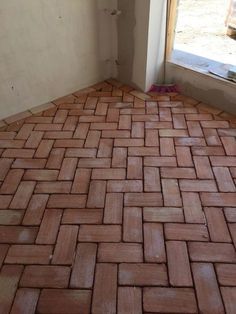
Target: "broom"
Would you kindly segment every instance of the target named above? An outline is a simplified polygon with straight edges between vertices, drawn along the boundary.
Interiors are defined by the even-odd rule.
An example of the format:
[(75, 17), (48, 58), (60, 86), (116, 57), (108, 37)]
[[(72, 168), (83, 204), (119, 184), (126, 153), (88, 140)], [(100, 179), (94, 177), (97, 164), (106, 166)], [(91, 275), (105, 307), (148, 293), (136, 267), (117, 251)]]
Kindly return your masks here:
[[(179, 90), (176, 84), (153, 84), (149, 92), (155, 92), (163, 94), (164, 93), (174, 93), (179, 92)], [(167, 0), (166, 17), (166, 26), (165, 43), (165, 47), (164, 66), (164, 83), (166, 80), (166, 70), (167, 52), (167, 44), (168, 46), (167, 38), (169, 23), (170, 16), (171, 10), (171, 5), (170, 0)]]

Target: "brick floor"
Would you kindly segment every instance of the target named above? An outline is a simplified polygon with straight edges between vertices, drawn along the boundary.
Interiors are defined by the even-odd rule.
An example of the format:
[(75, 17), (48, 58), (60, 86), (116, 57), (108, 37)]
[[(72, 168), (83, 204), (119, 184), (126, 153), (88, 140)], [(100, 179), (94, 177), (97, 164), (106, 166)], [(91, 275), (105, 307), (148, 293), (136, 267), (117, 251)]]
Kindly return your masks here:
[(236, 308), (236, 147), (236, 119), (195, 100), (178, 94), (144, 94), (114, 80), (110, 80), (56, 100), (48, 106), (39, 107), (46, 111), (35, 110), (30, 114), (19, 115), (5, 121), (10, 123), (0, 128), (0, 313), (29, 314), (33, 313), (54, 314), (92, 313), (97, 314), (183, 313), (236, 314)]

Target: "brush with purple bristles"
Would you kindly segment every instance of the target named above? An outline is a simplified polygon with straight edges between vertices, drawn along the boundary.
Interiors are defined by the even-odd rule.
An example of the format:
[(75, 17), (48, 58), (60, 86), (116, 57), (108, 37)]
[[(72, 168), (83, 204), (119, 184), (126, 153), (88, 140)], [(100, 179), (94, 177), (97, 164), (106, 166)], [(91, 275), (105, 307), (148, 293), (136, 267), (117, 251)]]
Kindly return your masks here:
[(153, 84), (149, 92), (156, 92), (161, 94), (170, 93), (178, 93), (179, 91), (179, 90), (176, 84), (162, 84), (164, 85)]

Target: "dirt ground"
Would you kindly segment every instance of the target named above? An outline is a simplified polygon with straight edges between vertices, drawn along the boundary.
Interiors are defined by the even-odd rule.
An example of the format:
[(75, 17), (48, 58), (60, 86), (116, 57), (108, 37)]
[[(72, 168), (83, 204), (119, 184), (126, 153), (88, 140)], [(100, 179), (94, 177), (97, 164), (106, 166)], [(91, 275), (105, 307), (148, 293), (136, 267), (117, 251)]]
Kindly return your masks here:
[(236, 40), (232, 39), (226, 35), (225, 19), (226, 18), (229, 0), (180, 0), (174, 49), (182, 50), (190, 53), (214, 60), (223, 63), (236, 65)]

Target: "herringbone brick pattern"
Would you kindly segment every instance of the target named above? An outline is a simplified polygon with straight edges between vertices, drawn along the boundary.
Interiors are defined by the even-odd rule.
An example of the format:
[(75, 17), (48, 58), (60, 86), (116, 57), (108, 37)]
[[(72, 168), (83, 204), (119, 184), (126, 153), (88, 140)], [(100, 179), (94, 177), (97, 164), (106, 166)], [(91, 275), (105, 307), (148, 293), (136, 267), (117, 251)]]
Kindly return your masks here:
[(190, 98), (175, 94), (163, 95), (153, 94), (147, 95), (111, 80), (57, 100), (44, 111), (21, 115), (22, 120), (2, 127), (0, 138), (0, 313), (23, 314), (39, 313), (98, 314), (183, 313), (236, 314), (236, 187), (236, 130), (235, 119)]

